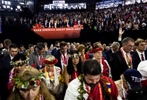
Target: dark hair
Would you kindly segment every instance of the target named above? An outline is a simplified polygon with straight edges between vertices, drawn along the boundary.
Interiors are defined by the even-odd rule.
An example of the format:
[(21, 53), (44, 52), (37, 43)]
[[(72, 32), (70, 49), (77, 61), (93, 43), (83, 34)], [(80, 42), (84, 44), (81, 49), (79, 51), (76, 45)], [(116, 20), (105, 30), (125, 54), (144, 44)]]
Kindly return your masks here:
[(39, 48), (37, 49), (42, 50), (44, 47), (45, 49), (45, 46), (43, 42), (39, 42), (36, 44), (36, 48)]
[(60, 47), (65, 46), (68, 44), (64, 41), (61, 41), (60, 43)]
[(55, 44), (61, 43), (59, 41), (55, 41)]
[(18, 46), (14, 43), (12, 43), (9, 47), (9, 49), (14, 48), (18, 48)]
[(79, 52), (78, 50), (71, 50), (69, 54), (71, 55), (76, 54), (80, 53)]
[(133, 38), (129, 37), (125, 37), (122, 41), (122, 44), (127, 43), (130, 41), (134, 42), (135, 44), (135, 40)]
[(90, 60), (86, 60), (83, 64), (82, 67), (82, 71), (84, 75), (88, 74), (93, 75), (97, 75), (101, 74), (101, 69), (100, 65), (97, 60), (93, 60), (89, 59)]
[(19, 54), (16, 54), (12, 60), (12, 61), (16, 62), (14, 61), (22, 60), (26, 60), (27, 59), (25, 55), (21, 53), (17, 53)]
[(9, 39), (5, 39), (3, 42), (4, 44), (9, 45), (13, 42)]
[(18, 47), (26, 47), (24, 46), (26, 45), (22, 44)]
[[(68, 61), (67, 70), (67, 71), (70, 76), (74, 71), (74, 67), (72, 63), (72, 57), (69, 57)], [(77, 65), (77, 70), (81, 75), (81, 66), (82, 64), (80, 56), (79, 58), (79, 63)], [(78, 51), (76, 50), (72, 50), (70, 53), (70, 55), (77, 54), (78, 54)]]
[(32, 44), (29, 44), (28, 47), (29, 48), (35, 45)]

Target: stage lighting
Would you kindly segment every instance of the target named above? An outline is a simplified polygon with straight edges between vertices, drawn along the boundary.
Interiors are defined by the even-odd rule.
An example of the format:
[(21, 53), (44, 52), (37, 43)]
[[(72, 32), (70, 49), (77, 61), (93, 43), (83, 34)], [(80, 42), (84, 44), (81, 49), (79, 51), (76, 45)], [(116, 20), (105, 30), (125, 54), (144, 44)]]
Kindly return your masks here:
[(3, 5), (3, 8), (6, 9), (6, 5)]
[(21, 8), (18, 4), (17, 9), (21, 9)]
[(13, 10), (12, 6), (10, 9)]

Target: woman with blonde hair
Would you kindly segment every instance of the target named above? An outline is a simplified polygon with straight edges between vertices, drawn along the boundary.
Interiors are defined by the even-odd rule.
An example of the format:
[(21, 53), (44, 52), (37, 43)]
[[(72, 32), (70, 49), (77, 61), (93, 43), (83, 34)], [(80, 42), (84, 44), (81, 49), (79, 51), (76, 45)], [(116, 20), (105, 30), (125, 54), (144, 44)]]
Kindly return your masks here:
[(102, 53), (103, 51), (103, 49), (99, 47), (95, 48), (92, 50), (93, 55), (93, 59), (97, 60), (99, 62), (101, 66), (102, 75), (104, 75), (108, 77), (112, 77), (111, 73), (111, 69), (109, 64), (105, 58), (104, 58)]
[(26, 68), (20, 72), (19, 72), (17, 76), (13, 78), (13, 82), (14, 86), (12, 91), (9, 97), (8, 96), (8, 100), (55, 100), (54, 98), (49, 92), (43, 80), (42, 73), (41, 73), (36, 69), (30, 66), (31, 67)]
[[(61, 96), (63, 96), (62, 94), (64, 91), (64, 85), (63, 81), (61, 77), (61, 68), (54, 65), (59, 61), (52, 55), (47, 55), (45, 59), (44, 60), (45, 67), (40, 70), (43, 74), (43, 75), (45, 78), (45, 83), (49, 91), (55, 96), (57, 100), (63, 100), (60, 98), (64, 98)], [(60, 85), (62, 84), (62, 86)], [(60, 87), (61, 86), (61, 89)]]
[(79, 45), (78, 49), (80, 56), (82, 62), (83, 62), (87, 59), (86, 56), (85, 49), (86, 49), (84, 45), (82, 44), (80, 45)]
[(55, 89), (56, 86), (59, 85), (60, 80), (59, 80), (61, 77), (61, 73), (60, 75), (61, 71), (60, 67), (55, 66), (55, 65), (58, 61), (53, 55), (49, 55), (47, 56), (46, 56), (45, 60), (44, 58), (45, 67), (40, 70), (43, 74), (45, 77), (45, 82), (47, 86), (48, 89), (51, 90)]

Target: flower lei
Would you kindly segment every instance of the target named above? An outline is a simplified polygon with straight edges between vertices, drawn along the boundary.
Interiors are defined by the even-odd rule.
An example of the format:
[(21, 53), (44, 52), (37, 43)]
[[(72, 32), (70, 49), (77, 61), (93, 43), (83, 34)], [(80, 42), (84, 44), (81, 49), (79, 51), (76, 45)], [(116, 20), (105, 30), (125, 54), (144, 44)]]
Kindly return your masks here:
[[(111, 87), (110, 83), (106, 80), (105, 79), (101, 79), (100, 82), (100, 83), (102, 87), (102, 91), (104, 95), (104, 98), (107, 100), (106, 98), (108, 98), (108, 100), (113, 100), (112, 96), (110, 95), (111, 91)], [(78, 95), (77, 100), (84, 100), (86, 99), (82, 96), (86, 93), (89, 93), (84, 89), (83, 84), (83, 75), (79, 75), (78, 78), (81, 84), (80, 85), (77, 90), (79, 93), (79, 97)]]
[(29, 85), (33, 86), (31, 85), (35, 86), (35, 87), (40, 85), (41, 84), (42, 74), (43, 73), (39, 73), (38, 77), (36, 78), (32, 78), (31, 80), (25, 81), (21, 81), (20, 78), (16, 76), (17, 77), (13, 78), (14, 85), (19, 89), (27, 89)]
[(9, 76), (9, 78), (8, 85), (13, 86), (14, 86), (14, 85), (13, 81), (12, 81), (16, 74), (15, 68), (14, 68), (10, 71)]
[(54, 80), (54, 68), (50, 73), (46, 67), (45, 68), (44, 67), (42, 71), (46, 78), (49, 78), (52, 83)]
[(83, 75), (79, 75), (78, 78), (81, 84), (80, 85), (77, 90), (79, 93), (80, 94), (77, 98), (77, 100), (84, 100), (86, 99), (82, 96), (86, 93), (88, 93), (83, 87)]
[(10, 65), (15, 66), (22, 66), (22, 65), (27, 63), (28, 61), (28, 59), (24, 60), (23, 60), (18, 63), (14, 62), (15, 61), (10, 61)]
[(39, 94), (38, 94), (35, 99), (36, 100), (44, 100), (44, 99), (43, 95)]

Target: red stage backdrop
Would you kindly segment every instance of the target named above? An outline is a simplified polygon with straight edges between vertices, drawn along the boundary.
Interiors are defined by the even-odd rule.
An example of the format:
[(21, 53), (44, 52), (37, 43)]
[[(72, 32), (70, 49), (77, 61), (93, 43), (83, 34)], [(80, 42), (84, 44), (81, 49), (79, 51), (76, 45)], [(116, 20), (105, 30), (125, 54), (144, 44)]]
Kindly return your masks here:
[(83, 30), (83, 27), (71, 27), (73, 28), (69, 27), (71, 28), (36, 28), (32, 29), (34, 32), (45, 39), (62, 39), (75, 38), (79, 38), (80, 36), (80, 32), (82, 28)]

